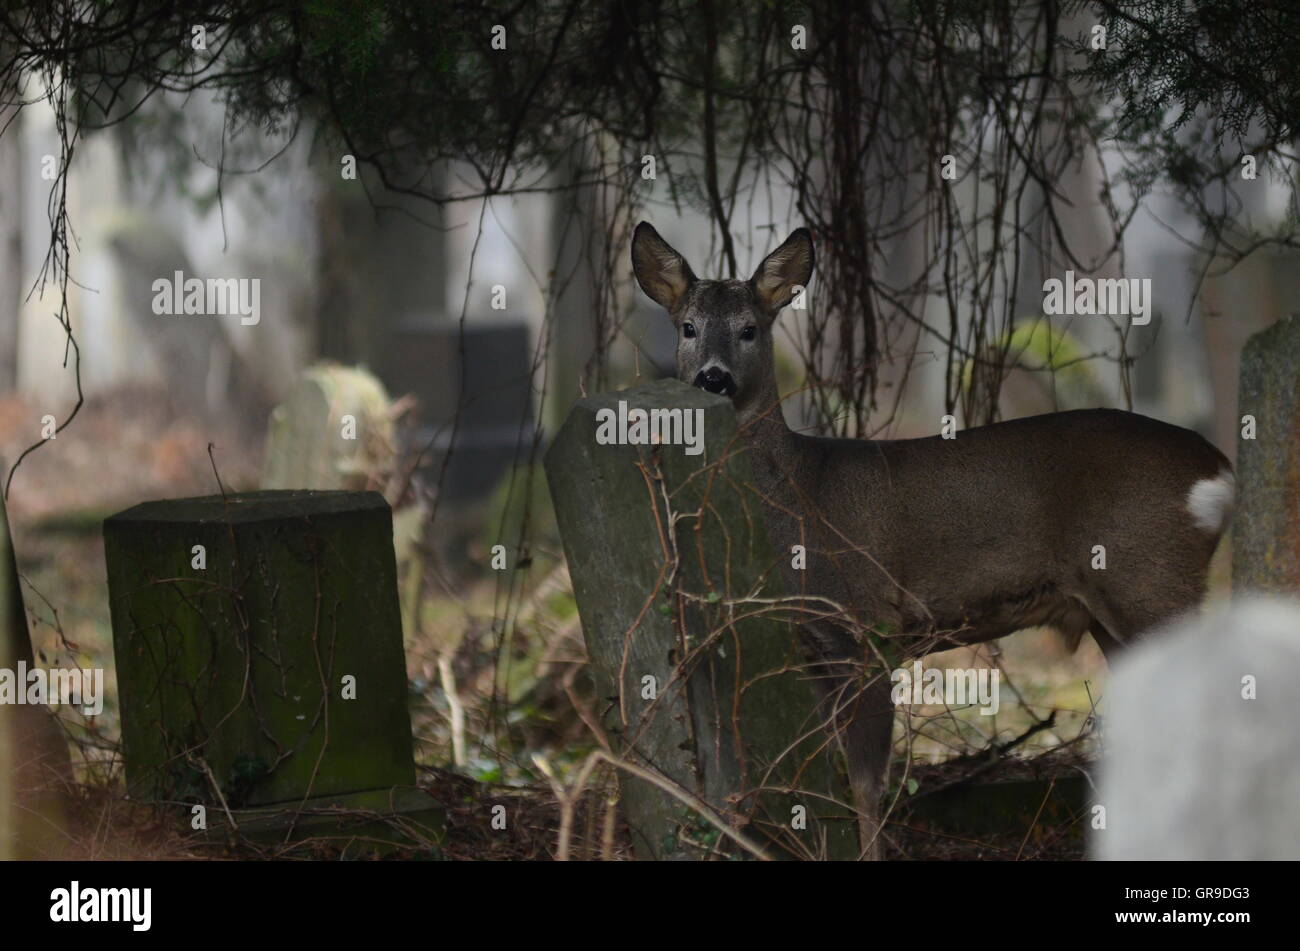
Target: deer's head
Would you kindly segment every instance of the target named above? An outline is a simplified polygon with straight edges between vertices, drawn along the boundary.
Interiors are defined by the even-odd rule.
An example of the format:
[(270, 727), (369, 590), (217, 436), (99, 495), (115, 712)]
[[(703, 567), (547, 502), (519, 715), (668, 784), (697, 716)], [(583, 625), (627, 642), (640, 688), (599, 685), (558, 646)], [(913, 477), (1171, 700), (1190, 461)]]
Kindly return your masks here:
[(810, 232), (802, 228), (793, 232), (782, 245), (765, 258), (749, 280), (698, 280), (683, 257), (665, 241), (650, 224), (642, 221), (635, 230), (631, 248), (634, 272), (642, 290), (667, 311), (677, 330), (676, 363), (678, 379), (714, 393), (730, 397), (741, 419), (771, 408), (777, 401), (772, 331), (778, 313), (811, 278), (815, 261)]

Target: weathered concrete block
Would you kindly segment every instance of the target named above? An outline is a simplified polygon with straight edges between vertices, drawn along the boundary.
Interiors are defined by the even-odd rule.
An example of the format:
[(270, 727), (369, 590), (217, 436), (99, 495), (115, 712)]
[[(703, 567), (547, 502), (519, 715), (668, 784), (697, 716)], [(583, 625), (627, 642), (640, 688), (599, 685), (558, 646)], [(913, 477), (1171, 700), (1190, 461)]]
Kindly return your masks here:
[(1238, 601), (1207, 616), (1189, 619), (1156, 634), (1117, 664), (1105, 698), (1105, 745), (1099, 804), (1105, 808), (1105, 828), (1092, 831), (1091, 850), (1102, 859), (1194, 860), (1300, 860), (1300, 691), (1300, 607), (1292, 600), (1255, 598)]
[(1237, 464), (1238, 493), (1233, 524), (1233, 586), (1236, 591), (1251, 589), (1290, 593), (1300, 592), (1300, 318), (1287, 317), (1250, 339), (1243, 350), (1241, 364), (1239, 414), (1254, 416), (1255, 439), (1239, 438)]
[(214, 782), (231, 808), (414, 784), (414, 766), (389, 506), (378, 493), (274, 491), (143, 503), (105, 520), (104, 533), (128, 789), (138, 799), (218, 803)]
[[(772, 614), (771, 605), (744, 599), (779, 597), (780, 574), (728, 400), (670, 380), (578, 401), (555, 439), (544, 461), (606, 728), (621, 755), (662, 775), (710, 804), (774, 854), (856, 858), (858, 849), (848, 787), (831, 762), (792, 624)], [(680, 801), (646, 782), (623, 775), (620, 781), (636, 854), (648, 858), (698, 857), (712, 837)], [(702, 437), (703, 452), (692, 455), (681, 445), (600, 444), (596, 437), (607, 413), (618, 415), (620, 401), (632, 408), (668, 410), (701, 424), (676, 434)], [(806, 815), (806, 828), (798, 828), (799, 807)]]

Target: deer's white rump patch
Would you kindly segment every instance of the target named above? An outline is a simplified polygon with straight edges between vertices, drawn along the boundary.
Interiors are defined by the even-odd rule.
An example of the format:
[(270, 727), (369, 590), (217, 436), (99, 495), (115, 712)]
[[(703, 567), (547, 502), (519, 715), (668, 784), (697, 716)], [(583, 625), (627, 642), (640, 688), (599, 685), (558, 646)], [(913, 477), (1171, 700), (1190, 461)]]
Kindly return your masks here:
[(1197, 481), (1188, 492), (1187, 507), (1197, 527), (1211, 534), (1219, 534), (1226, 526), (1232, 511), (1235, 495), (1235, 478), (1231, 470), (1223, 469), (1216, 477)]

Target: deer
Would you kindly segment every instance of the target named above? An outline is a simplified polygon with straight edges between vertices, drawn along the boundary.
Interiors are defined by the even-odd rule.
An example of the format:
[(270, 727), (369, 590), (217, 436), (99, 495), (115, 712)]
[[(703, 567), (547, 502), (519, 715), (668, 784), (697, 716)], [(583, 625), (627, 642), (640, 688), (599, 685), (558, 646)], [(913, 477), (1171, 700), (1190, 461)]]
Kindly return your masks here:
[[(863, 439), (821, 437), (792, 431), (785, 419), (777, 386), (773, 333), (778, 315), (810, 281), (815, 267), (812, 235), (800, 227), (762, 261), (749, 280), (698, 280), (686, 260), (647, 222), (638, 224), (631, 243), (632, 270), (643, 293), (666, 311), (676, 330), (676, 379), (730, 400), (771, 536), (789, 589), (840, 609), (799, 622), (799, 638), (827, 725), (844, 759), (865, 858), (881, 856), (879, 804), (891, 755), (894, 714), (888, 673), (869, 677), (874, 631), (909, 659), (957, 646), (979, 644), (1028, 628), (1053, 628), (1073, 651), (1085, 633), (1091, 635), (1109, 664), (1146, 632), (1198, 607), (1206, 588), (1210, 561), (1230, 519), (1236, 489), (1232, 466), (1220, 451), (1194, 431), (1116, 409), (1075, 409), (958, 430), (953, 438)], [(803, 567), (787, 554), (803, 545)]]

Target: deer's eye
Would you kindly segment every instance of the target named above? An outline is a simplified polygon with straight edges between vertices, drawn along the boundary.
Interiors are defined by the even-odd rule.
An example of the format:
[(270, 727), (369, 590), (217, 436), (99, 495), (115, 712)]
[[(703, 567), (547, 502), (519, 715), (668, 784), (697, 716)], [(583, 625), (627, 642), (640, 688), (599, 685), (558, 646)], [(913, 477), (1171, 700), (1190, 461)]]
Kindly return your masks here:
[(754, 325), (750, 325), (741, 330), (740, 339), (746, 341), (753, 341), (756, 337), (756, 328)]
[(696, 337), (696, 329), (692, 323), (688, 322), (682, 325), (682, 333), (685, 338), (692, 338)]

